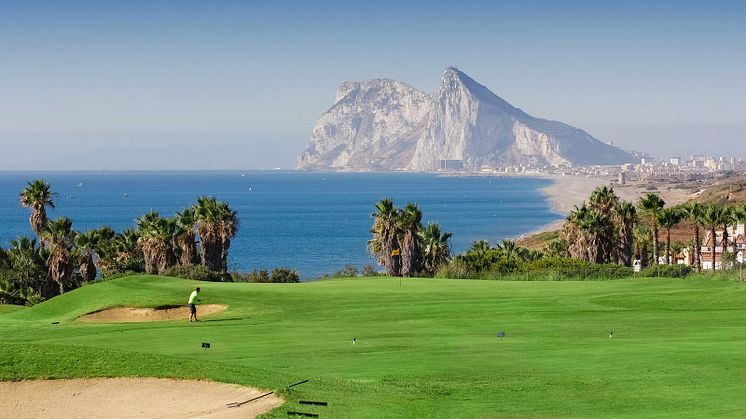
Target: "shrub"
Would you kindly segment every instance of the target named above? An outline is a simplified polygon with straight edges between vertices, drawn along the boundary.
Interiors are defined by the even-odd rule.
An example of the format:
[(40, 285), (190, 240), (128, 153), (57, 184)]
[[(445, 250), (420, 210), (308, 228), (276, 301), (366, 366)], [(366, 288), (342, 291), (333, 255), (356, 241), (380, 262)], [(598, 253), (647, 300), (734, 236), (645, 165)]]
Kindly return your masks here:
[(160, 273), (161, 275), (181, 278), (194, 280), (216, 282), (230, 282), (231, 278), (230, 275), (225, 275), (211, 271), (202, 265), (187, 265), (183, 266), (175, 266), (167, 269)]
[(246, 273), (234, 272), (230, 274), (234, 282), (260, 283), (266, 283), (270, 282), (270, 276), (267, 270), (257, 270), (255, 269), (251, 271)]
[(655, 265), (644, 269), (638, 274), (642, 277), (664, 277), (673, 278), (686, 277), (692, 271), (689, 266), (681, 265)]
[(129, 270), (126, 271), (113, 273), (114, 274), (107, 275), (99, 279), (97, 279), (97, 281), (108, 280), (116, 279), (136, 275), (140, 275), (143, 273)]
[(355, 266), (351, 265), (346, 265), (341, 269), (336, 272), (333, 276), (334, 277), (343, 278), (352, 277), (356, 277), (358, 274), (358, 270)]
[(295, 270), (291, 270), (287, 268), (276, 268), (272, 271), (269, 283), (296, 283), (300, 282), (300, 274)]
[(379, 276), (380, 274), (374, 267), (373, 265), (369, 264), (368, 264), (363, 267), (361, 274), (365, 277), (370, 277)]
[(300, 282), (300, 275), (297, 271), (286, 268), (276, 268), (272, 270), (271, 274), (265, 270), (253, 270), (247, 273), (241, 273), (235, 272), (231, 274), (231, 276), (234, 282), (266, 283), (296, 283)]

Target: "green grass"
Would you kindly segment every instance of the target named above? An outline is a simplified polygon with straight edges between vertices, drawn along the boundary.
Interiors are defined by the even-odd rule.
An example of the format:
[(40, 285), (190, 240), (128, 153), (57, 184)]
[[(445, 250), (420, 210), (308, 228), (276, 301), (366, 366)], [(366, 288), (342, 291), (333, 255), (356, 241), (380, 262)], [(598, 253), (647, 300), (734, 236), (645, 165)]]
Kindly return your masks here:
[[(269, 416), (285, 418), (287, 409), (316, 412), (325, 417), (558, 417), (745, 417), (746, 409), (746, 286), (730, 281), (701, 279), (644, 279), (591, 282), (524, 282), (412, 279), (373, 279), (339, 280), (297, 284), (201, 283), (203, 302), (229, 304), (229, 310), (191, 326), (186, 321), (127, 324), (95, 324), (75, 322), (79, 315), (110, 306), (155, 306), (184, 303), (195, 281), (139, 276), (87, 286), (31, 308), (0, 310), (0, 380), (101, 376), (142, 376), (202, 378), (274, 389), (307, 378), (312, 381), (283, 394), (289, 402)], [(296, 403), (302, 399), (329, 401), (329, 407), (303, 408)], [(200, 342), (211, 342), (212, 350), (200, 350)], [(494, 334), (504, 329), (507, 336), (500, 341)]]

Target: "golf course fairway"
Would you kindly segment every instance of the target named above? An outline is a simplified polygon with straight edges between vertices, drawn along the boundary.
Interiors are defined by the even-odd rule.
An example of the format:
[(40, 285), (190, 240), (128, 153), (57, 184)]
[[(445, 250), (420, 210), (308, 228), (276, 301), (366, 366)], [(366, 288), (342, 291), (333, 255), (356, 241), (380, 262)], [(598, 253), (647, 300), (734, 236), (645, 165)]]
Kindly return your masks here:
[[(143, 377), (201, 379), (276, 390), (285, 403), (266, 416), (287, 417), (290, 410), (330, 417), (746, 417), (746, 287), (736, 282), (703, 278), (680, 279), (637, 279), (606, 281), (526, 282), (412, 279), (372, 278), (281, 284), (208, 283), (156, 276), (132, 276), (86, 286), (30, 308), (0, 307), (0, 379), (6, 381), (98, 377)], [(194, 286), (201, 286), (201, 303), (227, 305), (227, 309), (191, 325), (184, 320), (131, 323), (99, 323), (76, 320), (81, 316), (111, 307), (151, 308), (184, 304)], [(328, 402), (328, 406), (298, 404), (305, 400)], [(290, 389), (286, 385), (311, 380)]]

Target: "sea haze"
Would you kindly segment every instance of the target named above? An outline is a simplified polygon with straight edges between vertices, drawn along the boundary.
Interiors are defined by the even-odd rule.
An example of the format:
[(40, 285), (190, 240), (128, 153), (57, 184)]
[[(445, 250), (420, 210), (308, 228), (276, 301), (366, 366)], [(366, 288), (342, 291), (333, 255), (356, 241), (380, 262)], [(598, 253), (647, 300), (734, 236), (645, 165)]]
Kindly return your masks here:
[(432, 174), (389, 173), (269, 172), (54, 172), (44, 173), (0, 172), (0, 247), (7, 248), (10, 240), (23, 235), (33, 235), (28, 223), (29, 210), (19, 207), (18, 193), (30, 179), (41, 178), (51, 183), (56, 193), (57, 208), (50, 211), (50, 217), (68, 216), (73, 219), (75, 229), (79, 231), (108, 225), (119, 231), (135, 225), (135, 219), (149, 210), (156, 210), (166, 217), (194, 203), (198, 196), (209, 195), (228, 202), (238, 213), (241, 225), (230, 249), (230, 268), (239, 270), (268, 269), (280, 266), (295, 268), (307, 279), (333, 272), (348, 263), (360, 267), (375, 261), (366, 253), (375, 202), (389, 196), (401, 208), (409, 202), (417, 203), (424, 211), (424, 223), (439, 223), (443, 230), (453, 232), (452, 247), (456, 253), (465, 250), (473, 240), (484, 239), (494, 242), (526, 233), (560, 218), (552, 209), (540, 189), (552, 181), (538, 178), (488, 177), (442, 177)]

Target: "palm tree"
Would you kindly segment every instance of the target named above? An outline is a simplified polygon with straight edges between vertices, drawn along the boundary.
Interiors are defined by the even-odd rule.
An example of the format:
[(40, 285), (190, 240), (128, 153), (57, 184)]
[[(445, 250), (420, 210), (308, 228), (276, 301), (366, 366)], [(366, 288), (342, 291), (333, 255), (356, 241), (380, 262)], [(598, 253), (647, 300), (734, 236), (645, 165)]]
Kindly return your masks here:
[(704, 226), (709, 229), (710, 237), (712, 241), (711, 254), (712, 270), (715, 271), (716, 267), (716, 247), (717, 243), (716, 230), (724, 221), (726, 219), (723, 207), (717, 204), (708, 204), (704, 209), (701, 220)]
[(220, 228), (219, 228), (221, 243), (221, 272), (227, 273), (228, 269), (228, 256), (231, 240), (236, 236), (239, 225), (239, 220), (236, 211), (230, 208), (227, 202), (219, 202), (219, 210), (221, 215)]
[(32, 229), (38, 236), (41, 236), (48, 222), (46, 207), (55, 208), (54, 200), (53, 199), (56, 194), (50, 191), (50, 184), (41, 179), (37, 179), (29, 182), (24, 190), (20, 192), (20, 202), (23, 207), (30, 208), (32, 211), (29, 221)]
[(137, 227), (140, 233), (138, 240), (138, 245), (142, 251), (145, 263), (145, 272), (149, 274), (157, 274), (157, 249), (160, 239), (158, 235), (158, 230), (157, 225), (158, 221), (161, 217), (157, 211), (150, 211), (137, 219)]
[(141, 233), (138, 243), (142, 249), (145, 262), (145, 267), (146, 273), (157, 274), (175, 265), (176, 261), (175, 255), (173, 250), (174, 246), (174, 238), (177, 228), (175, 219), (162, 217), (155, 211), (151, 211), (138, 219), (138, 227)]
[(635, 252), (636, 257), (641, 261), (641, 267), (645, 268), (649, 266), (649, 259), (648, 246), (650, 241), (651, 233), (650, 229), (648, 227), (641, 225), (635, 225), (633, 232)]
[(389, 275), (399, 275), (400, 271), (399, 258), (395, 254), (400, 252), (398, 224), (399, 212), (394, 205), (392, 199), (386, 198), (375, 204), (376, 212), (372, 214), (374, 221), (371, 231), (373, 238), (369, 241), (368, 246), (369, 251), (377, 258), (379, 262), (386, 270)]
[(200, 197), (194, 209), (198, 232), (200, 239), (200, 253), (202, 264), (210, 270), (216, 272), (227, 272), (227, 258), (231, 240), (237, 232), (239, 222), (235, 211), (231, 209), (227, 203), (218, 201), (213, 197)]
[(674, 263), (672, 264), (677, 264), (676, 261), (676, 257), (680, 254), (684, 247), (683, 243), (678, 242), (674, 242), (676, 243), (672, 243), (670, 249), (671, 247), (672, 256)]
[(71, 254), (75, 233), (72, 229), (72, 220), (66, 217), (61, 217), (48, 222), (41, 236), (49, 251), (47, 263), (48, 267), (48, 275), (47, 280), (41, 291), (43, 297), (47, 299), (57, 295), (72, 287), (71, 280), (73, 271), (72, 267)]
[(599, 247), (599, 261), (605, 263), (613, 260), (616, 247), (614, 217), (614, 208), (619, 204), (619, 199), (616, 195), (612, 187), (604, 186), (600, 186), (593, 191), (590, 197), (589, 207), (598, 214), (598, 220), (600, 224)]
[(197, 253), (195, 227), (197, 222), (194, 208), (188, 208), (176, 214), (176, 220), (177, 230), (175, 239), (179, 250), (178, 264), (183, 266), (195, 264), (197, 257)]
[(75, 238), (75, 243), (79, 257), (79, 268), (80, 276), (84, 283), (87, 283), (95, 280), (97, 274), (97, 270), (94, 259), (100, 239), (100, 236), (97, 230), (90, 230), (86, 232), (77, 234)]
[(507, 239), (503, 239), (501, 242), (496, 244), (496, 249), (508, 259), (511, 259), (518, 256), (518, 247), (515, 242), (515, 241)]
[(657, 221), (660, 226), (666, 229), (666, 249), (665, 258), (668, 265), (672, 264), (671, 253), (671, 237), (670, 233), (672, 228), (676, 226), (682, 220), (682, 215), (677, 207), (663, 209), (658, 215)]
[(43, 248), (37, 246), (36, 239), (25, 237), (21, 237), (17, 239), (11, 240), (9, 249), (5, 252), (6, 262), (8, 266), (14, 273), (17, 284), (23, 294), (35, 291), (40, 291), (46, 282), (47, 274), (46, 261), (48, 257), (48, 252)]
[(739, 250), (738, 245), (738, 224), (746, 222), (746, 213), (743, 212), (743, 206), (731, 206), (731, 211), (733, 226), (733, 238), (732, 253), (737, 254)]
[(410, 203), (400, 212), (398, 219), (398, 229), (401, 235), (399, 240), (401, 245), (401, 274), (408, 276), (416, 275), (422, 268), (422, 248), (420, 238), (420, 233), (422, 229), (422, 211), (418, 208), (416, 204)]
[(649, 216), (652, 230), (653, 250), (653, 256), (655, 265), (659, 263), (659, 251), (658, 228), (658, 224), (657, 219), (665, 204), (665, 202), (656, 194), (649, 193), (642, 197), (638, 205), (641, 211)]
[(587, 249), (586, 240), (580, 227), (589, 209), (584, 201), (579, 208), (578, 206), (567, 215), (566, 222), (563, 227), (563, 238), (567, 241), (568, 245), (567, 252), (571, 258), (586, 260)]
[(453, 233), (445, 232), (441, 232), (440, 228), (438, 224), (429, 224), (421, 231), (421, 239), (423, 243), (423, 250), (424, 268), (430, 275), (434, 275), (441, 266), (449, 261), (450, 257), (450, 248), (449, 241)]
[(105, 252), (106, 256), (102, 264), (102, 270), (105, 275), (117, 272), (123, 272), (128, 271), (141, 272), (145, 272), (145, 263), (143, 253), (138, 243), (141, 236), (139, 229), (132, 228), (115, 235), (110, 241)]
[(701, 271), (701, 250), (700, 227), (701, 222), (702, 224), (703, 205), (694, 201), (689, 201), (681, 206), (683, 217), (693, 223), (692, 224), (693, 256), (693, 264), (698, 272)]
[(587, 245), (586, 261), (593, 263), (603, 263), (603, 248), (602, 239), (604, 232), (604, 225), (603, 220), (596, 211), (587, 211), (580, 224), (580, 229)]
[[(723, 208), (723, 220), (722, 218), (723, 228), (722, 251), (723, 265), (725, 268), (725, 263), (726, 253), (730, 252), (729, 243), (729, 235), (728, 228), (731, 223), (737, 223), (736, 215), (734, 207), (727, 206)], [(735, 244), (736, 238), (734, 235), (733, 239), (734, 243), (734, 249), (736, 246)], [(734, 227), (734, 232), (736, 230)]]
[(614, 210), (618, 223), (619, 246), (618, 257), (619, 264), (627, 267), (632, 266), (633, 250), (634, 226), (637, 220), (637, 215), (635, 206), (631, 203), (627, 201), (616, 204)]
[(592, 192), (590, 197), (589, 206), (599, 212), (600, 215), (605, 216), (611, 216), (614, 207), (619, 203), (619, 199), (614, 192), (613, 187), (605, 186), (599, 186)]
[(738, 224), (746, 224), (746, 205), (741, 205), (733, 208), (733, 215), (736, 222), (736, 225), (734, 229), (734, 233), (735, 237), (734, 238), (733, 251), (737, 254), (739, 250), (737, 240), (737, 234)]
[(570, 257), (580, 259), (592, 263), (603, 262), (604, 250), (602, 242), (606, 224), (602, 216), (594, 209), (590, 207), (584, 202), (580, 207), (576, 207), (568, 216), (564, 228), (564, 238), (568, 243), (568, 252)]

